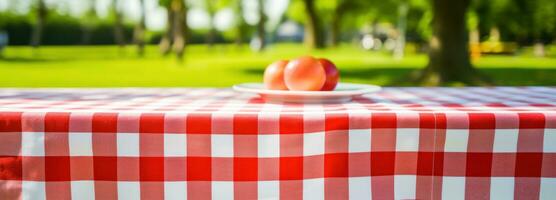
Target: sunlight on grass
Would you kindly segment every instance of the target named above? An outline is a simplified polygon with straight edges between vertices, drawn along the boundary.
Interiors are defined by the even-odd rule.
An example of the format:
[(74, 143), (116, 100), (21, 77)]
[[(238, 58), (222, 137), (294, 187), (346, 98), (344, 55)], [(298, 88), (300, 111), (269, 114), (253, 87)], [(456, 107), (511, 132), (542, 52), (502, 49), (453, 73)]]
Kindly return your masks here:
[[(184, 63), (178, 63), (172, 55), (165, 57), (160, 55), (156, 46), (149, 46), (145, 57), (137, 58), (133, 45), (123, 49), (113, 46), (94, 46), (90, 47), (76, 46), (57, 47), (59, 46), (42, 47), (36, 50), (26, 47), (10, 47), (5, 50), (3, 59), (0, 59), (0, 73), (3, 77), (0, 81), (0, 87), (204, 87), (228, 87), (234, 84), (245, 82), (260, 82), (263, 71), (266, 65), (275, 60), (282, 59), (290, 59), (303, 55), (311, 55), (330, 58), (337, 64), (342, 73), (342, 81), (383, 85), (412, 85), (404, 79), (407, 74), (426, 65), (427, 57), (422, 54), (411, 54), (400, 60), (393, 59), (389, 54), (382, 52), (367, 52), (349, 45), (324, 50), (308, 51), (300, 45), (292, 44), (273, 45), (264, 53), (253, 53), (246, 47), (242, 48), (232, 45), (219, 45), (211, 49), (202, 45), (192, 45), (187, 48)], [(500, 85), (556, 85), (556, 58), (540, 58), (516, 56), (485, 56), (474, 64), (491, 77)]]

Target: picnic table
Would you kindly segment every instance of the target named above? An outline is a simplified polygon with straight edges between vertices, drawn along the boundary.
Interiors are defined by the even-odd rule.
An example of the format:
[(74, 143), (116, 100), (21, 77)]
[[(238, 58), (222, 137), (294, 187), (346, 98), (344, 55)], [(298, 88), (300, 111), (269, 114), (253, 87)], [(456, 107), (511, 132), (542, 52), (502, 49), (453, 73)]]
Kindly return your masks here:
[(124, 89), (0, 89), (0, 199), (271, 199), (513, 199), (556, 199), (556, 87), (390, 88), (377, 93), (358, 97), (351, 102), (340, 104), (268, 104), (257, 96), (237, 93), (229, 89), (132, 88)]

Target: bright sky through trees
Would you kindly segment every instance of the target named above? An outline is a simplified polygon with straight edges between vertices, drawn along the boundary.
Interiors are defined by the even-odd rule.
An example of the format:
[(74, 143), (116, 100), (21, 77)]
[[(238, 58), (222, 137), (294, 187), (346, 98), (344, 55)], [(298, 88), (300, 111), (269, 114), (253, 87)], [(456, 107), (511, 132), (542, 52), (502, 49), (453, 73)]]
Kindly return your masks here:
[[(145, 0), (147, 15), (147, 19), (146, 24), (148, 29), (155, 30), (161, 30), (165, 27), (166, 21), (165, 9), (158, 6), (158, 0)], [(86, 0), (45, 0), (47, 4), (50, 8), (56, 8), (59, 12), (66, 13), (76, 16), (82, 15), (88, 7)], [(266, 0), (265, 10), (269, 18), (268, 24), (273, 27), (277, 24), (287, 8), (289, 0)], [(204, 9), (192, 7), (189, 13), (188, 23), (191, 28), (207, 28), (209, 22), (208, 15)], [(229, 29), (233, 26), (234, 12), (230, 9), (221, 9), (215, 17), (215, 26), (217, 30), (221, 31)], [(139, 19), (139, 0), (120, 0), (120, 7), (123, 11), (126, 20), (132, 20), (134, 21)], [(27, 13), (30, 3), (34, 0), (0, 0), (0, 10), (10, 9), (20, 13)], [(257, 7), (257, 0), (243, 0), (245, 10), (244, 17), (247, 23), (252, 25), (256, 24), (258, 20)], [(97, 12), (100, 17), (106, 17), (109, 12), (109, 7), (112, 0), (96, 0), (96, 8)]]

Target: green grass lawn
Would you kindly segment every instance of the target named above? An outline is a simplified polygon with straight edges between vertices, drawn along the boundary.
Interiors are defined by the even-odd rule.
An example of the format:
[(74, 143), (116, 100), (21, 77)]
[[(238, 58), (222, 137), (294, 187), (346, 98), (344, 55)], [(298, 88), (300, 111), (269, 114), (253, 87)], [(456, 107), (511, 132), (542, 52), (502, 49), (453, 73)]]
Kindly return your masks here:
[[(149, 46), (145, 57), (141, 58), (136, 56), (134, 47), (130, 46), (123, 50), (113, 46), (102, 46), (86, 47), (80, 46), (58, 47), (42, 47), (36, 51), (26, 47), (9, 47), (3, 51), (3, 57), (0, 61), (0, 87), (227, 87), (237, 83), (248, 82), (260, 82), (266, 65), (277, 59), (289, 59), (306, 54), (329, 58), (337, 64), (341, 71), (341, 81), (385, 85), (396, 85), (409, 86), (413, 84), (405, 79), (407, 74), (426, 65), (427, 57), (421, 54), (407, 56), (401, 60), (393, 60), (389, 54), (378, 52), (367, 52), (348, 45), (337, 48), (309, 52), (301, 46), (293, 44), (273, 45), (264, 53), (253, 53), (247, 47), (241, 48), (231, 45), (216, 46), (211, 49), (202, 45), (188, 46), (184, 62), (178, 63), (173, 56), (164, 57), (160, 55), (156, 46)], [(538, 58), (528, 56), (484, 56), (474, 64), (493, 79), (497, 85), (556, 85), (556, 57)]]

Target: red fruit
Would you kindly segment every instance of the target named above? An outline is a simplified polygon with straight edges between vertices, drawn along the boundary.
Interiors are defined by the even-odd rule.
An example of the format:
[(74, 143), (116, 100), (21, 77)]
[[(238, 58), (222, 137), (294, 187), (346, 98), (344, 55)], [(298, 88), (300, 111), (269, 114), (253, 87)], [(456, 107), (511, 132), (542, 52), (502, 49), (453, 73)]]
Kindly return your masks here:
[(324, 68), (318, 60), (310, 56), (306, 56), (295, 59), (289, 62), (284, 70), (284, 78), (286, 86), (289, 90), (300, 91), (319, 91), (323, 86), (326, 80), (326, 74)]
[(326, 80), (322, 88), (321, 87), (321, 91), (330, 91), (334, 90), (337, 85), (339, 78), (339, 72), (337, 68), (334, 63), (327, 59), (322, 58), (318, 60), (324, 68), (324, 70), (326, 74)]
[(284, 82), (284, 70), (289, 61), (285, 60), (280, 60), (271, 64), (265, 69), (264, 76), (264, 84), (267, 89), (276, 90), (288, 90)]

